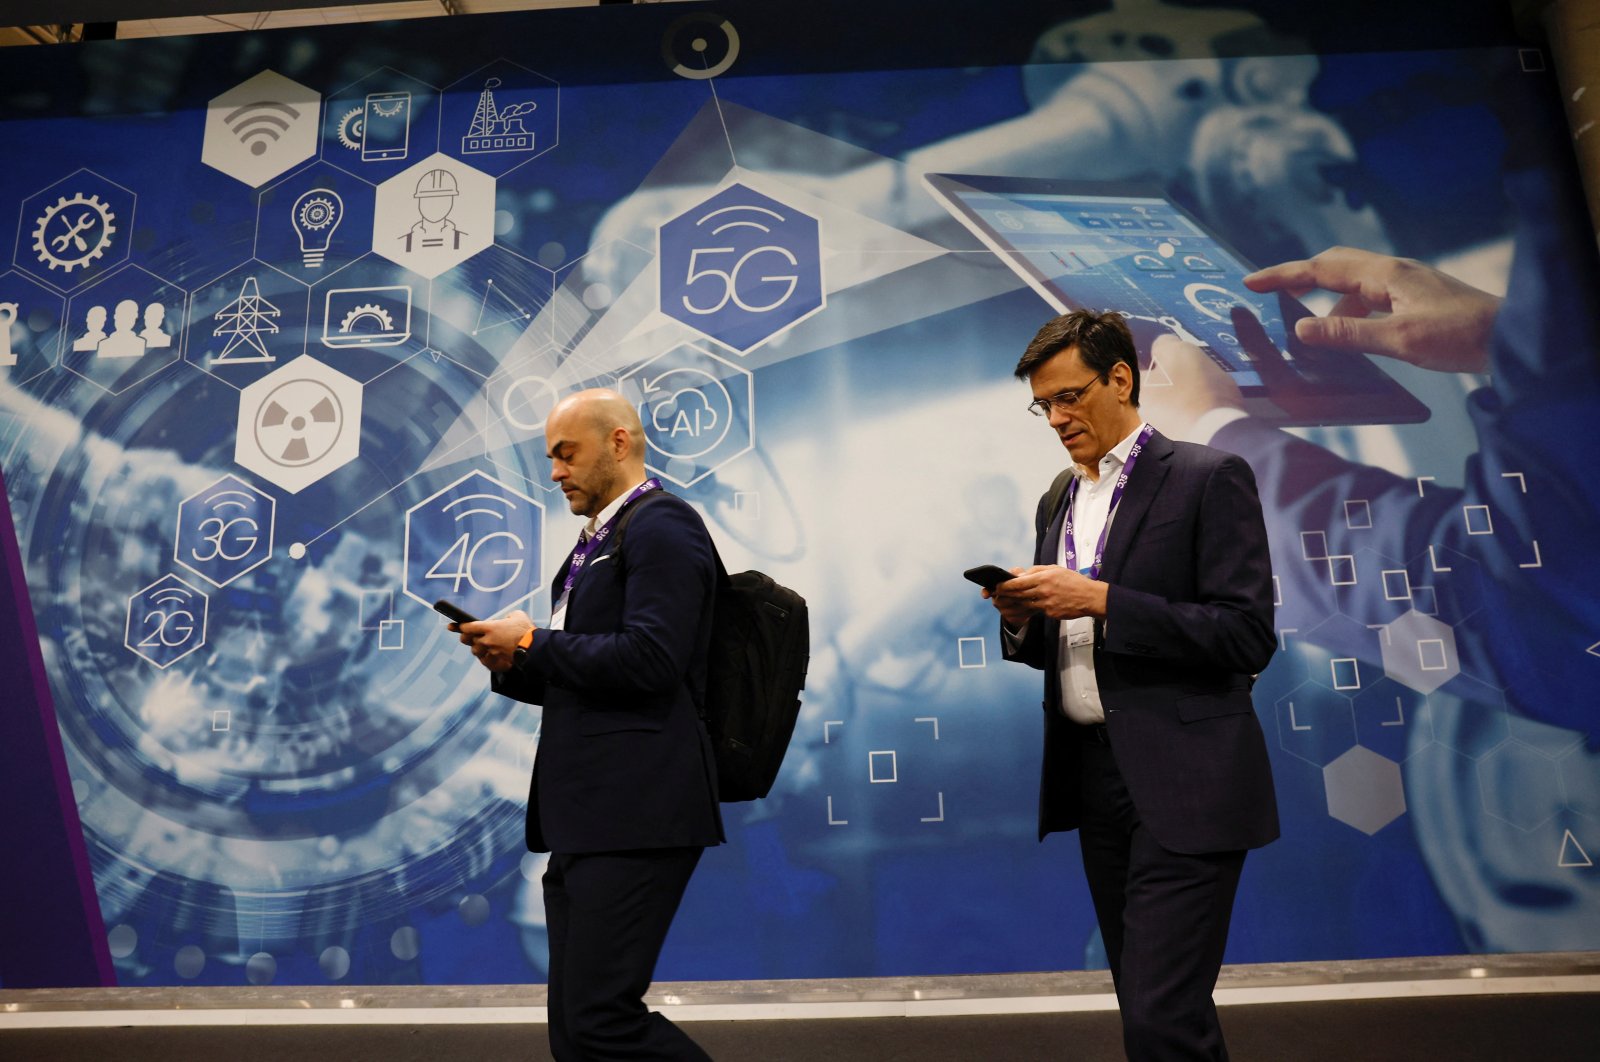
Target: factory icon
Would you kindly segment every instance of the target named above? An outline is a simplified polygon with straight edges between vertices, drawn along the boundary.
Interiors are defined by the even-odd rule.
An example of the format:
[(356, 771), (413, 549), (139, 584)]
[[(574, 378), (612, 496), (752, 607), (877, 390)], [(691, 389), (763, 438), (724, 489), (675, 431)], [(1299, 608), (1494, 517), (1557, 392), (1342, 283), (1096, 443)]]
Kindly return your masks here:
[(502, 84), (500, 77), (492, 77), (487, 80), (479, 98), (469, 130), (462, 140), (462, 154), (480, 154), (504, 152), (532, 152), (535, 147), (535, 133), (524, 127), (522, 116), (534, 112), (538, 103), (531, 101), (517, 103), (499, 110), (492, 90)]

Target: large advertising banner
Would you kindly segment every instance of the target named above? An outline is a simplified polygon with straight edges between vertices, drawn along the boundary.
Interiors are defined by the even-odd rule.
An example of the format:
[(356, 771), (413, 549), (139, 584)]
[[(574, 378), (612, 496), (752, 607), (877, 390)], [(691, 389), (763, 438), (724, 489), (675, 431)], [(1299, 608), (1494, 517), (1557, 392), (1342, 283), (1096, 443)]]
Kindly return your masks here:
[[(1600, 457), (1588, 427), (1600, 412), (1600, 276), (1554, 78), (1543, 57), (1470, 4), (1436, 29), (1270, 5), (1130, 3), (1089, 7), (999, 0), (986, 4), (667, 5), (11, 50), (0, 79), (0, 460), (67, 769), (116, 977), (122, 985), (524, 982), (544, 979), (543, 858), (522, 848), (522, 819), (541, 711), (498, 696), (429, 604), (549, 617), (549, 582), (580, 530), (548, 476), (543, 419), (561, 395), (601, 384), (638, 404), (654, 476), (700, 508), (730, 570), (761, 568), (809, 599), (813, 652), (801, 720), (772, 796), (725, 809), (730, 842), (703, 859), (656, 974), (662, 980), (832, 977), (1093, 968), (1105, 963), (1072, 836), (1036, 841), (1040, 674), (1002, 661), (996, 616), (961, 571), (1029, 562), (1034, 506), (1067, 457), (1010, 370), (1040, 324), (1075, 306), (1123, 312), (1143, 348), (1143, 411), (1161, 432), (1241, 453), (1256, 471), (1271, 537), (1280, 650), (1253, 689), (1283, 808), (1284, 838), (1248, 859), (1227, 958), (1239, 962), (1600, 948), (1600, 756), (1593, 689), (1600, 678)], [(1244, 280), (1255, 268), (1312, 260), (1283, 286)], [(1148, 344), (1166, 332), (1185, 344), (1154, 362)]]

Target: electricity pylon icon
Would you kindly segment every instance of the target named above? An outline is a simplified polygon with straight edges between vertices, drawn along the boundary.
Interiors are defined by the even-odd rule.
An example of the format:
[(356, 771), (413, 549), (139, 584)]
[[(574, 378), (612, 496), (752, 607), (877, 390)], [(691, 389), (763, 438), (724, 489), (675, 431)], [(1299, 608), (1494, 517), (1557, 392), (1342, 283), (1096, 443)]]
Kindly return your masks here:
[[(216, 336), (228, 335), (229, 339), (221, 353), (213, 358), (211, 364), (271, 363), (276, 360), (266, 349), (261, 337), (262, 333), (275, 334), (280, 328), (270, 319), (280, 316), (280, 310), (260, 294), (256, 278), (252, 276), (244, 281), (239, 297), (213, 315), (220, 323), (213, 333)], [(234, 350), (246, 345), (256, 353), (252, 355), (247, 350), (233, 357)]]

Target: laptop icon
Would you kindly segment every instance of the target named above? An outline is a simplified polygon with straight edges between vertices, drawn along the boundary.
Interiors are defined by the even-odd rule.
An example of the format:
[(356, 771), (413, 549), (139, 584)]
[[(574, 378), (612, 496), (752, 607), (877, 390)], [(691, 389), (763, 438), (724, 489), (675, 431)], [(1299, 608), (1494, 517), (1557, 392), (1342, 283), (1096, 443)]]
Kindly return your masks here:
[(331, 348), (362, 346), (384, 346), (400, 344), (410, 338), (412, 288), (403, 285), (331, 290), (326, 293), (324, 321), (321, 342)]

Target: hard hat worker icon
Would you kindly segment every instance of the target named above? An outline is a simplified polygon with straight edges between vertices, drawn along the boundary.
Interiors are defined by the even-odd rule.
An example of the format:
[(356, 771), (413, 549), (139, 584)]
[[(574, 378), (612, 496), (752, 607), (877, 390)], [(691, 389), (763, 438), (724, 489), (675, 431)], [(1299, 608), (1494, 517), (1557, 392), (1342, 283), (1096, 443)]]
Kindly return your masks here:
[(451, 250), (459, 250), (463, 233), (449, 217), (459, 191), (457, 179), (453, 173), (443, 168), (434, 168), (427, 171), (419, 178), (414, 194), (420, 219), (401, 237), (406, 253), (419, 249), (442, 248), (448, 244)]
[(424, 173), (418, 182), (414, 197), (418, 199), (442, 196), (455, 196), (460, 194), (456, 178), (450, 171), (440, 168), (434, 168)]

